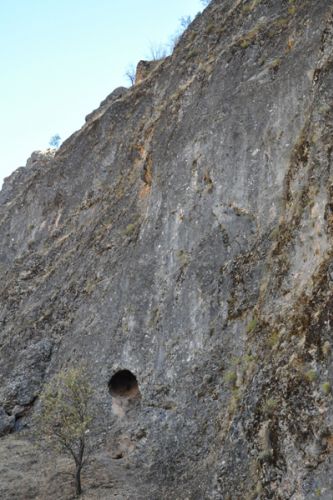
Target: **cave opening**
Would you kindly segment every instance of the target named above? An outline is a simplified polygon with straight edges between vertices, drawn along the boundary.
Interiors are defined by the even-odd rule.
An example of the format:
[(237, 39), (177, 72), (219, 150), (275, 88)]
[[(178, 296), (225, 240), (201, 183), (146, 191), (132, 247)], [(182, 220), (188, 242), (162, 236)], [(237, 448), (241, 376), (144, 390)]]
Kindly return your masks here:
[(136, 376), (130, 371), (126, 369), (124, 369), (115, 373), (111, 378), (108, 384), (110, 394), (114, 397), (132, 398), (139, 397), (140, 393), (138, 384)]

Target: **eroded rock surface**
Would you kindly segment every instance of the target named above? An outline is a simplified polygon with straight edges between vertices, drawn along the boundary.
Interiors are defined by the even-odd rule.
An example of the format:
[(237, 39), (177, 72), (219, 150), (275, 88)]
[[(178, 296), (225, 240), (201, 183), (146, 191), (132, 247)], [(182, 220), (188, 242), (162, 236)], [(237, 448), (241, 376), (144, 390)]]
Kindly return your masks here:
[[(33, 418), (44, 383), (60, 369), (85, 360), (90, 374), (98, 417), (92, 434), (94, 458), (82, 478), (87, 498), (170, 499), (329, 499), (333, 497), (332, 451), (333, 447), (332, 284), (333, 188), (332, 166), (333, 94), (333, 15), (331, 1), (216, 0), (189, 26), (172, 54), (138, 84), (106, 100), (81, 129), (61, 145), (54, 157), (15, 172), (0, 193), (0, 274), (1, 278), (0, 389), (0, 428), (12, 433), (0, 439), (1, 498), (23, 498), (71, 498), (72, 485), (62, 478), (69, 466), (59, 458), (55, 470), (53, 461), (34, 449), (31, 441)], [(109, 393), (110, 378), (120, 370), (130, 370), (139, 384), (134, 397)], [(28, 482), (36, 467), (41, 475)], [(6, 418), (20, 422), (8, 428)]]

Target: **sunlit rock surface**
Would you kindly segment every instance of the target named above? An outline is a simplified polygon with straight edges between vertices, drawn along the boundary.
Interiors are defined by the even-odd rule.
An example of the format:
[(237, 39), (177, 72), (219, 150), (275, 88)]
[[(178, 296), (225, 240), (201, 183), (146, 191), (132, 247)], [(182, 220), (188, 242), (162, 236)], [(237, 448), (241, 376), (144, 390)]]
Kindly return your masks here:
[(1, 278), (0, 341), (0, 497), (4, 499), (65, 499), (73, 497), (70, 460), (35, 448), (32, 438), (42, 385), (63, 368), (85, 361), (93, 388), (97, 418), (90, 432), (94, 452), (82, 478), (86, 498), (159, 500), (164, 499), (329, 499), (333, 498), (332, 311), (333, 270), (332, 255), (333, 211), (332, 151), (333, 147), (333, 22), (331, 1), (215, 0), (188, 28), (171, 56), (160, 62), (136, 86), (111, 96), (87, 118), (87, 123), (63, 144), (52, 158), (43, 156), (9, 177), (0, 194), (0, 274)]

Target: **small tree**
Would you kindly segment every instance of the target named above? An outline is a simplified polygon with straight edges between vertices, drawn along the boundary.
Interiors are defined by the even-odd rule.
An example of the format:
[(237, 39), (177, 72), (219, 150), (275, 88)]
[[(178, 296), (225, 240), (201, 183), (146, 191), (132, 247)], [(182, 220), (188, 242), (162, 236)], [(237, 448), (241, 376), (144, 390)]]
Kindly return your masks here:
[(92, 390), (87, 378), (87, 374), (83, 366), (62, 371), (57, 375), (47, 384), (41, 397), (41, 412), (39, 425), (39, 429), (41, 436), (51, 447), (72, 457), (75, 463), (75, 483), (76, 493), (78, 496), (82, 493), (81, 482), (81, 472), (86, 460), (87, 452), (87, 436), (91, 422), (93, 417), (90, 402), (91, 402)]
[(191, 16), (182, 16), (179, 21), (180, 21), (180, 25), (183, 31), (191, 24), (192, 20)]
[(130, 81), (131, 85), (134, 85), (135, 83), (136, 74), (136, 70), (132, 63), (127, 69), (125, 73), (125, 77)]
[(160, 44), (155, 44), (151, 42), (150, 45), (150, 59), (154, 61), (158, 61), (164, 59), (167, 55), (167, 48), (164, 46)]
[(59, 134), (55, 134), (57, 135), (52, 136), (49, 142), (49, 145), (54, 148), (58, 148), (61, 142), (61, 138)]

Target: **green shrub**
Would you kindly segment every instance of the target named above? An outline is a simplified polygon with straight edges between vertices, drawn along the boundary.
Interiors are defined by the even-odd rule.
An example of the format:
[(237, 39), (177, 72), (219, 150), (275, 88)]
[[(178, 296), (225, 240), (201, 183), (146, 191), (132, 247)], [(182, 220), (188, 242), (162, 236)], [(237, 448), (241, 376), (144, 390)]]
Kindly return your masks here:
[(274, 59), (272, 62), (271, 62), (269, 67), (273, 70), (277, 70), (281, 64), (281, 59), (279, 58)]
[(225, 382), (232, 386), (236, 386), (235, 385), (237, 379), (237, 375), (235, 371), (233, 370), (229, 370), (225, 373), (224, 378)]
[(243, 40), (242, 38), (239, 42), (239, 44), (241, 48), (245, 49), (249, 46), (249, 42), (245, 37)]
[(314, 382), (317, 378), (317, 372), (315, 370), (311, 369), (304, 374), (307, 381), (312, 382)]
[(247, 325), (246, 330), (246, 331), (248, 334), (252, 333), (255, 329), (257, 325), (258, 321), (257, 318), (253, 317), (249, 322)]
[(268, 336), (267, 342), (269, 346), (269, 347), (273, 348), (274, 346), (278, 344), (279, 340), (279, 332), (275, 331), (273, 331), (269, 337)]
[(331, 391), (331, 386), (329, 382), (327, 381), (323, 383), (321, 387), (322, 391), (325, 395), (328, 395)]
[(270, 398), (266, 400), (263, 405), (263, 410), (267, 415), (271, 415), (274, 411), (276, 408), (278, 404), (278, 402), (277, 400), (273, 398)]

